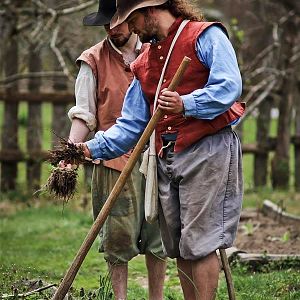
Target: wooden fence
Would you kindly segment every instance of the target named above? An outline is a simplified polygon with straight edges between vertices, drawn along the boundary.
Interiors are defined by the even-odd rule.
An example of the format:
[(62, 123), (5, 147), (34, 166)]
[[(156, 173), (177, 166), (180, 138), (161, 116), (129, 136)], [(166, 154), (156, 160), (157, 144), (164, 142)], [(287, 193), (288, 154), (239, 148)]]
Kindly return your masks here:
[[(67, 117), (67, 112), (70, 104), (74, 104), (74, 94), (64, 91), (56, 87), (56, 90), (51, 93), (35, 93), (32, 91), (29, 93), (24, 93), (9, 91), (8, 93), (0, 92), (0, 101), (4, 102), (3, 116), (0, 117), (3, 120), (2, 129), (0, 156), (1, 168), (0, 178), (1, 182), (1, 191), (16, 190), (16, 180), (18, 173), (17, 164), (24, 161), (26, 165), (26, 181), (28, 191), (37, 190), (41, 184), (41, 175), (42, 163), (48, 158), (48, 152), (42, 149), (42, 118), (41, 109), (43, 103), (51, 103), (52, 107), (52, 125), (51, 148), (55, 147), (59, 141), (57, 135), (64, 137), (68, 136), (70, 128), (70, 122)], [(27, 102), (28, 105), (26, 133), (27, 141), (27, 148), (25, 151), (20, 150), (18, 138), (19, 125), (18, 124), (18, 109), (20, 102)], [(90, 180), (91, 174), (91, 167), (85, 167), (85, 181)]]
[[(33, 86), (30, 93), (22, 93), (11, 91), (4, 93), (0, 91), (0, 101), (4, 101), (4, 121), (2, 127), (2, 147), (0, 151), (1, 173), (1, 191), (16, 189), (17, 165), (18, 162), (26, 162), (26, 172), (27, 186), (30, 190), (38, 188), (41, 183), (41, 165), (47, 156), (47, 152), (42, 150), (42, 132), (41, 107), (42, 103), (47, 102), (51, 103), (53, 108), (52, 123), (53, 132), (59, 133), (60, 136), (68, 136), (70, 123), (67, 117), (68, 104), (74, 103), (74, 95), (65, 91), (62, 86), (60, 92), (57, 87), (53, 93), (36, 93), (32, 92)], [(254, 155), (254, 164), (253, 183), (255, 187), (266, 185), (268, 177), (273, 179), (274, 175), (270, 172), (276, 172), (276, 168), (270, 170), (270, 153), (277, 150), (282, 145), (283, 141), (278, 138), (273, 138), (269, 137), (270, 125), (270, 106), (266, 101), (265, 104), (260, 106), (259, 114), (256, 119), (257, 124), (256, 143), (250, 144), (242, 144), (243, 153), (246, 155)], [(300, 108), (298, 103), (294, 112), (295, 128), (295, 132), (291, 137), (289, 135), (291, 124), (287, 124), (285, 134), (289, 139), (288, 143), (293, 145), (295, 166), (294, 167), (295, 173), (291, 175), (288, 167), (284, 169), (284, 177), (294, 176), (295, 190), (300, 191)], [(18, 126), (17, 117), (18, 106), (20, 101), (28, 102), (27, 148), (26, 152), (20, 150), (18, 142)], [(57, 145), (57, 137), (53, 134), (53, 146)], [(290, 160), (289, 150), (283, 155)], [(281, 161), (271, 162), (281, 164)], [(90, 176), (90, 171), (87, 171), (87, 176)], [(280, 116), (278, 121), (280, 126)]]

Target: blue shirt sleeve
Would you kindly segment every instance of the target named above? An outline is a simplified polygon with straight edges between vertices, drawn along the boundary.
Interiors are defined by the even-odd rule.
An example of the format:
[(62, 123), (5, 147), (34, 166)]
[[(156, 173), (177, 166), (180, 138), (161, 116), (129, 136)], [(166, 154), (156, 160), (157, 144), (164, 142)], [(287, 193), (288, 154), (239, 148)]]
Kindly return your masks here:
[(116, 124), (104, 132), (99, 130), (96, 134), (94, 138), (86, 142), (87, 145), (91, 153), (93, 159), (98, 159), (109, 160), (118, 157), (127, 152), (136, 144), (148, 123), (150, 119), (150, 111), (149, 104), (141, 88), (140, 82), (136, 79), (134, 79), (126, 93), (123, 105), (121, 117), (117, 119)]
[(199, 60), (209, 69), (209, 74), (208, 81), (202, 89), (197, 89), (191, 93), (186, 95), (182, 95), (183, 102), (185, 110), (185, 116), (191, 116), (200, 119), (213, 119), (230, 108), (235, 101), (239, 99), (242, 91), (242, 80), (234, 50), (229, 40), (220, 27), (216, 26), (211, 26), (199, 36), (196, 45), (196, 49)]

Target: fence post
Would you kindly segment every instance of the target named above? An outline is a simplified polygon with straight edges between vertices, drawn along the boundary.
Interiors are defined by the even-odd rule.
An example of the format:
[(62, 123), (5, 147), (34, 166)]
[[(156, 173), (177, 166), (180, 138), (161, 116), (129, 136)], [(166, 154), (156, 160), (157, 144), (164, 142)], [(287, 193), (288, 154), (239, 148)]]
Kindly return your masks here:
[[(52, 138), (52, 146), (54, 146), (58, 145), (59, 141), (58, 137), (56, 135), (60, 137), (67, 138), (69, 134), (70, 128), (70, 122), (67, 117), (68, 106), (64, 103), (56, 103), (56, 101), (53, 105), (52, 122), (52, 127), (53, 131)], [(58, 92), (65, 91), (67, 90), (67, 78), (59, 78), (59, 80), (55, 78), (54, 79), (53, 89)]]
[[(40, 185), (41, 171), (41, 162), (37, 154), (41, 152), (42, 146), (42, 133), (41, 110), (41, 103), (28, 103), (28, 117), (27, 140), (27, 148), (29, 156), (29, 160), (27, 162), (27, 187), (29, 191), (32, 191), (38, 189)], [(36, 72), (41, 71), (42, 67), (41, 63), (40, 52), (35, 50), (35, 45), (30, 45), (29, 52), (29, 72)], [(28, 83), (28, 88), (31, 93), (38, 93), (40, 90), (41, 82), (41, 78), (31, 78)]]
[(260, 151), (254, 155), (254, 179), (253, 177), (255, 187), (266, 186), (267, 182), (268, 168), (268, 139), (270, 128), (270, 118), (272, 99), (267, 97), (262, 103), (259, 108), (259, 114), (257, 120), (257, 129), (256, 134), (257, 146)]
[[(6, 20), (3, 32), (1, 36), (3, 37), (0, 47), (4, 47), (3, 56), (3, 61), (4, 75), (9, 76), (18, 73), (18, 38), (15, 33), (17, 24), (16, 15), (11, 11), (7, 11)], [(4, 154), (15, 153), (19, 153), (18, 138), (18, 102), (9, 102), (5, 101), (4, 106), (4, 121), (2, 127), (2, 135), (1, 139), (2, 151)], [(17, 171), (17, 161), (7, 161), (3, 160), (1, 168), (1, 191), (14, 190), (16, 185)], [(6, 93), (8, 94), (18, 89), (17, 83), (15, 83), (6, 88)]]

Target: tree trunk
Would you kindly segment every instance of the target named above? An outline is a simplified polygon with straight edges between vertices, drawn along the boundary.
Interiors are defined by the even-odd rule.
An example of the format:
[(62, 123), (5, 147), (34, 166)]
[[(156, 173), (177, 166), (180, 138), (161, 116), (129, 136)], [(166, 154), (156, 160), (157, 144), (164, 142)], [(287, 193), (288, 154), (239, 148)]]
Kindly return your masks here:
[(286, 189), (289, 188), (290, 168), (289, 161), (290, 163), (290, 137), (291, 135), (290, 130), (292, 113), (296, 84), (296, 70), (295, 66), (291, 60), (294, 50), (297, 28), (296, 24), (293, 24), (293, 20), (289, 20), (283, 28), (281, 52), (278, 58), (281, 61), (280, 66), (282, 70), (287, 70), (282, 84), (281, 95), (281, 100), (279, 106), (279, 115), (277, 137), (277, 144), (274, 157), (272, 163), (272, 183), (274, 188)]
[(278, 123), (277, 140), (277, 144), (274, 157), (272, 161), (272, 183), (274, 188), (286, 189), (289, 187), (290, 169), (289, 163), (290, 159), (290, 153), (289, 155), (290, 145), (290, 136), (291, 114), (293, 102), (293, 93), (292, 91), (294, 82), (293, 78), (289, 78), (289, 82), (287, 82), (283, 85), (287, 88), (284, 89), (282, 99), (281, 98), (279, 109), (280, 113)]

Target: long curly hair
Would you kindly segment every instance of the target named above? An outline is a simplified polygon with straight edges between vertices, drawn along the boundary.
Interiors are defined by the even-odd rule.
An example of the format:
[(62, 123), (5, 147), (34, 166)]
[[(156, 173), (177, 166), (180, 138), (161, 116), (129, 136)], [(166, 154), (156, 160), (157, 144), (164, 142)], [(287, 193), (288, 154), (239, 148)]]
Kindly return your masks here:
[(180, 17), (193, 21), (202, 21), (203, 19), (203, 15), (201, 11), (197, 8), (189, 4), (188, 1), (184, 0), (170, 0), (165, 3), (156, 7), (156, 8), (169, 10), (172, 15), (177, 18)]

